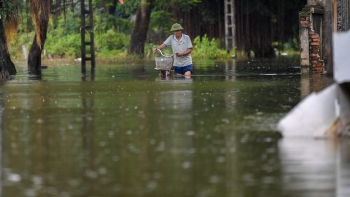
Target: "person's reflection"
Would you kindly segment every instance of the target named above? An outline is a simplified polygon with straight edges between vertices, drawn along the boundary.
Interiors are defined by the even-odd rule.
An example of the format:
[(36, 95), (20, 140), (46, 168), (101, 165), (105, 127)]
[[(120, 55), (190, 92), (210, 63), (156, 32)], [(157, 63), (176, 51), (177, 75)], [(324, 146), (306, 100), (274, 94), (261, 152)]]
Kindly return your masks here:
[[(93, 71), (92, 74), (90, 76), (90, 81), (94, 81), (95, 80), (95, 76)], [(83, 74), (82, 75), (82, 81), (88, 81), (86, 80), (88, 76), (87, 76)]]
[(161, 81), (166, 80), (164, 81), (175, 80), (191, 80), (192, 82), (192, 75), (178, 75), (174, 73), (170, 73), (172, 74), (164, 76), (162, 75), (158, 75), (160, 76), (156, 78), (156, 81)]
[(176, 76), (175, 75), (174, 80), (184, 80), (191, 81), (192, 80), (192, 76)]
[[(160, 113), (156, 115), (157, 118), (153, 120), (154, 130), (161, 132), (157, 135), (165, 137), (159, 138), (162, 146), (158, 148), (163, 151), (167, 150), (171, 152), (179, 153), (183, 151), (194, 150), (194, 138), (195, 134), (194, 129), (193, 110), (193, 93), (191, 89), (192, 84), (192, 80), (184, 78), (178, 78), (166, 82), (172, 86), (171, 90), (162, 91), (153, 98), (151, 99), (157, 101), (156, 106), (152, 106)], [(181, 188), (192, 189), (188, 187), (188, 181), (194, 178), (188, 173), (183, 174), (184, 171), (191, 171), (192, 167), (195, 163), (195, 158), (190, 154), (170, 154), (165, 157), (169, 158), (163, 163), (168, 167), (162, 173), (166, 174), (170, 173), (173, 178), (167, 180), (163, 183), (161, 183), (161, 188), (173, 189), (177, 192), (181, 193), (180, 191), (174, 188)], [(170, 169), (170, 172), (166, 171)], [(166, 147), (166, 149), (162, 149)]]
[[(187, 112), (192, 109), (193, 101), (193, 96), (191, 90), (177, 90), (173, 91), (169, 91), (161, 92), (160, 97), (156, 100), (160, 100), (159, 105), (167, 109), (167, 113), (173, 114), (173, 116), (164, 116), (171, 119), (168, 120), (164, 120), (164, 122), (168, 122), (171, 126), (170, 129), (176, 131), (180, 130), (185, 131), (192, 130), (192, 116)], [(193, 81), (184, 78), (174, 80), (174, 85), (179, 84), (189, 83), (189, 86)], [(180, 120), (181, 124), (178, 124)]]

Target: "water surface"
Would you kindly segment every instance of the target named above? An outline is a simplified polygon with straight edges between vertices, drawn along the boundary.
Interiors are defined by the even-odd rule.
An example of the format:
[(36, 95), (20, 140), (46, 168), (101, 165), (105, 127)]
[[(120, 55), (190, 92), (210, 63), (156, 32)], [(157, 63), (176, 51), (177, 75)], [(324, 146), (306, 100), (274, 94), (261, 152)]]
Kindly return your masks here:
[(327, 196), (346, 196), (349, 177), (348, 142), (307, 139), (284, 139), (276, 130), (277, 122), (303, 98), (312, 91), (318, 91), (331, 84), (331, 80), (321, 75), (302, 76), (299, 71), (297, 59), (281, 59), (277, 61), (223, 62), (205, 61), (196, 63), (194, 75), (189, 79), (172, 75), (167, 78), (160, 78), (154, 68), (154, 62), (134, 63), (119, 65), (97, 65), (94, 75), (81, 76), (79, 63), (65, 63), (55, 62), (43, 71), (42, 77), (38, 78), (27, 75), (25, 67), (18, 66), (18, 75), (0, 87), (1, 125), (1, 165), (2, 172), (1, 197), (28, 196), (46, 197), (51, 196), (70, 197), (111, 196), (194, 197), (221, 196), (234, 197)]

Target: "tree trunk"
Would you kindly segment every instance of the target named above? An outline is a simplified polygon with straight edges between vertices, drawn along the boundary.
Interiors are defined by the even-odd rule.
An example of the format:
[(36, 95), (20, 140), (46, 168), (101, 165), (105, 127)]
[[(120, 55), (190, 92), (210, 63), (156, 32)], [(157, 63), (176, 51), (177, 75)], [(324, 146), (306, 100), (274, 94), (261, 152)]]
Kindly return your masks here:
[(11, 75), (15, 75), (16, 74), (16, 70), (15, 66), (10, 57), (10, 54), (9, 54), (6, 41), (5, 30), (4, 28), (2, 19), (0, 17), (0, 81), (9, 79)]
[(130, 45), (128, 50), (128, 54), (130, 54), (139, 55), (142, 59), (144, 55), (144, 48), (147, 37), (147, 33), (149, 25), (151, 10), (152, 0), (141, 0), (141, 3), (136, 13), (136, 19), (132, 33), (131, 38)]
[(40, 14), (36, 20), (37, 25), (36, 23), (37, 28), (39, 27), (36, 32), (32, 45), (31, 45), (28, 57), (28, 70), (29, 74), (40, 75), (41, 75), (41, 55), (44, 48), (44, 44), (46, 40), (47, 36), (48, 25), (49, 19), (49, 12), (51, 4), (51, 0), (44, 0), (42, 1), (41, 2), (41, 9), (38, 11)]

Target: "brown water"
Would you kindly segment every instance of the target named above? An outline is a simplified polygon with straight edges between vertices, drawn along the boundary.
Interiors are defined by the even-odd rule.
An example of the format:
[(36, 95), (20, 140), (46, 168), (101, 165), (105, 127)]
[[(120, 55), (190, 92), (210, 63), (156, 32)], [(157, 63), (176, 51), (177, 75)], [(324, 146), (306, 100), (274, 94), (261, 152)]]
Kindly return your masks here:
[(95, 75), (81, 76), (79, 63), (64, 63), (56, 62), (43, 71), (43, 75), (40, 79), (26, 75), (25, 67), (18, 66), (18, 75), (12, 80), (2, 84), (0, 88), (1, 130), (1, 161), (2, 177), (0, 187), (1, 197), (19, 197), (28, 196), (47, 197), (51, 196), (68, 197), (103, 197), (116, 196), (131, 197), (135, 196), (166, 197), (281, 197), (311, 197), (347, 196), (350, 178), (349, 141), (343, 141), (304, 139), (282, 139), (276, 129), (277, 122), (304, 97), (313, 90), (319, 90), (331, 83), (329, 79), (318, 75), (307, 77), (300, 75), (297, 60), (286, 60), (275, 62), (268, 61), (243, 63), (229, 62), (196, 62), (194, 75), (189, 79), (178, 77), (160, 78), (154, 68), (154, 62), (125, 65), (97, 65)]

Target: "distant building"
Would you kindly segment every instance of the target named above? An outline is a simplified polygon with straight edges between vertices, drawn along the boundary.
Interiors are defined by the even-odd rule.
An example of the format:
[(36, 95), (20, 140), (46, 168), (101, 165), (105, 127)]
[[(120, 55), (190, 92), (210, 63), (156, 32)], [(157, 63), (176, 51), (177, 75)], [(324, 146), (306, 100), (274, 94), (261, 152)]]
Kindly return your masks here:
[(299, 17), (300, 55), (300, 63), (302, 72), (311, 72), (322, 73), (327, 72), (331, 75), (333, 72), (332, 42), (332, 33), (338, 31), (347, 31), (350, 26), (349, 14), (350, 10), (350, 0), (308, 0), (306, 6), (299, 12)]

